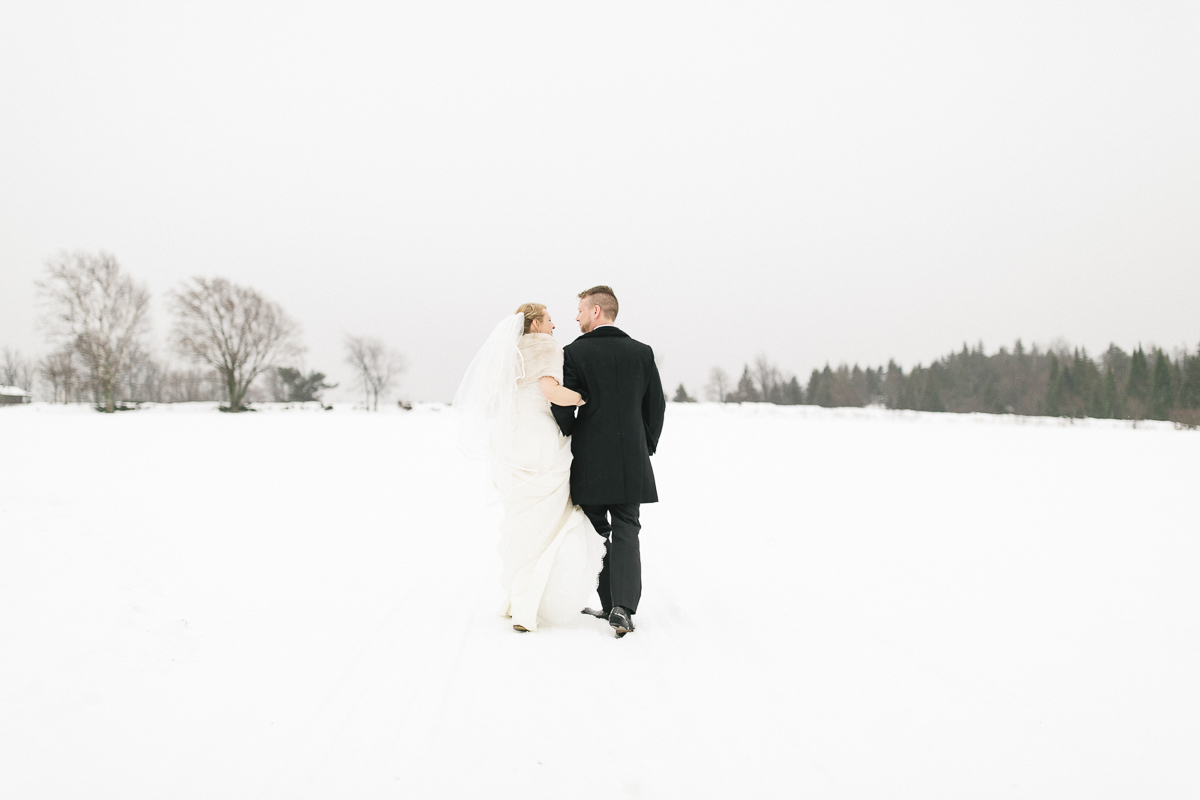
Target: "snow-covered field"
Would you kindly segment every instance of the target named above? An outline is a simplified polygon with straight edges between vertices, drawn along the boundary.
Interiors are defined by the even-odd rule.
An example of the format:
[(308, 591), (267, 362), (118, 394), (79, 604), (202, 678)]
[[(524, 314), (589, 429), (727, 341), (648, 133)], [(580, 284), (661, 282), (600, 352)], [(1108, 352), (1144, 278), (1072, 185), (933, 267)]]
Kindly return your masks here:
[(230, 417), (204, 407), (160, 407), (106, 417), (85, 409), (33, 405), (0, 410), (0, 798), (236, 799), (351, 798), (1183, 798), (1200, 796), (1200, 521), (1196, 494), (1200, 435), (1166, 426), (758, 406), (671, 405), (656, 467), (663, 503), (643, 508), (644, 596), (636, 632), (618, 641), (598, 619), (521, 636), (495, 614), (497, 508), (487, 502), (480, 472), (455, 452), (450, 414), (434, 406), (382, 412), (276, 410)]

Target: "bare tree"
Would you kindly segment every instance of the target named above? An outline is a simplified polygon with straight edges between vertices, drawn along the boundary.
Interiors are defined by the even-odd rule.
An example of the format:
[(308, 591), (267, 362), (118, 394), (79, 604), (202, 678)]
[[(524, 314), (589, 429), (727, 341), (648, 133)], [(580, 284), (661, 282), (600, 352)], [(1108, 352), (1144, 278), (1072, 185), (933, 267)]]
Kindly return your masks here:
[(299, 355), (298, 327), (277, 304), (268, 300), (254, 289), (237, 285), (221, 278), (207, 279), (195, 277), (170, 295), (175, 318), (172, 334), (173, 343), (180, 353), (195, 362), (209, 365), (219, 373), (229, 403), (228, 411), (242, 411), (248, 388), (257, 376), (279, 360)]
[(49, 385), (52, 402), (70, 403), (75, 397), (79, 388), (79, 367), (75, 344), (69, 344), (46, 357), (39, 363), (39, 371), (44, 383)]
[(138, 348), (131, 357), (131, 362), (124, 381), (126, 400), (161, 403), (165, 401), (165, 384), (168, 372), (167, 366), (147, 352)]
[(387, 393), (405, 368), (403, 356), (395, 350), (386, 347), (380, 339), (368, 337), (358, 337), (347, 335), (344, 340), (345, 348), (345, 362), (355, 370), (357, 386), (364, 391), (365, 402), (368, 408), (377, 410), (379, 397)]
[(757, 380), (759, 388), (759, 395), (763, 401), (775, 401), (776, 387), (779, 382), (779, 376), (778, 369), (769, 360), (765, 354), (759, 354), (756, 358), (752, 373)]
[(711, 371), (709, 381), (706, 387), (706, 393), (709, 399), (719, 402), (726, 402), (730, 392), (731, 382), (729, 375), (719, 366), (714, 366)]
[(163, 398), (165, 402), (190, 402), (220, 400), (222, 395), (222, 380), (215, 370), (200, 368), (192, 368), (184, 370), (170, 369), (163, 377)]
[(0, 384), (15, 386), (32, 393), (36, 369), (34, 362), (24, 357), (16, 350), (5, 348), (3, 355), (3, 361), (0, 365)]
[(149, 299), (147, 290), (122, 273), (116, 260), (111, 254), (79, 252), (60, 254), (47, 262), (48, 278), (36, 284), (46, 310), (43, 320), (54, 336), (72, 343), (90, 375), (98, 403), (109, 413), (115, 410), (116, 392), (131, 356), (146, 329)]

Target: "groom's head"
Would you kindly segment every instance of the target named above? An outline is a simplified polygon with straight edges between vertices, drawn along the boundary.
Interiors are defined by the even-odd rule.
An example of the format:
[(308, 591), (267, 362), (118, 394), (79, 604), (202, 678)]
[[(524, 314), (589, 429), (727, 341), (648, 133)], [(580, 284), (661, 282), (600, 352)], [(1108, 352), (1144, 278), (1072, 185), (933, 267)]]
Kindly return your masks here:
[(611, 287), (605, 286), (596, 286), (579, 293), (580, 300), (576, 320), (579, 324), (582, 333), (588, 333), (596, 327), (603, 324), (611, 324), (615, 322), (619, 308), (616, 296)]

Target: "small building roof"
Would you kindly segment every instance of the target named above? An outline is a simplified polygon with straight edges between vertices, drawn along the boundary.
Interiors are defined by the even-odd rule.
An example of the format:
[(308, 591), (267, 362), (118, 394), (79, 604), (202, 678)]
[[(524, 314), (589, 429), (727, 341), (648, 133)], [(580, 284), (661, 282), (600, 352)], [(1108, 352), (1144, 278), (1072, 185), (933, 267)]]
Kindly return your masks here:
[(0, 385), (0, 395), (9, 396), (21, 396), (19, 397), (29, 396), (29, 393), (19, 387)]

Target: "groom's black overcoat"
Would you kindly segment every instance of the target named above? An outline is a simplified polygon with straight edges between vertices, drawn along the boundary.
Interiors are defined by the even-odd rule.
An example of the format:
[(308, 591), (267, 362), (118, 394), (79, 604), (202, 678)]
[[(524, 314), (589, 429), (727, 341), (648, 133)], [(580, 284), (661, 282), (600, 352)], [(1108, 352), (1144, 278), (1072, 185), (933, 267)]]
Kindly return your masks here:
[(573, 503), (581, 505), (603, 505), (658, 502), (650, 456), (655, 452), (664, 421), (665, 399), (652, 349), (610, 324), (582, 335), (564, 348), (564, 386), (580, 393), (587, 403), (579, 408), (551, 406), (563, 435), (571, 436), (573, 459), (570, 482)]

